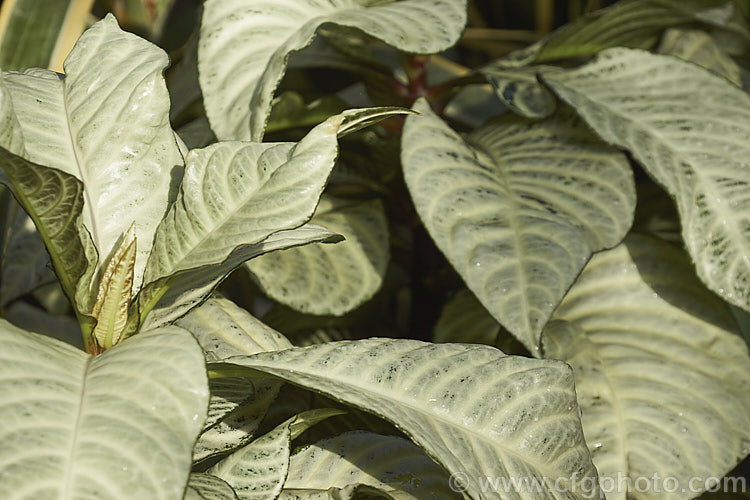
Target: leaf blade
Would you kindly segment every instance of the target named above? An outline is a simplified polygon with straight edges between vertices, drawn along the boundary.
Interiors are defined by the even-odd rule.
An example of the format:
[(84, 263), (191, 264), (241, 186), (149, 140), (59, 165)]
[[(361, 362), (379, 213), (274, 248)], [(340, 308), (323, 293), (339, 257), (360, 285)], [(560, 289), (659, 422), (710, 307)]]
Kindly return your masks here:
[[(572, 364), (583, 415), (583, 427), (594, 461), (602, 477), (619, 480), (620, 475), (631, 478), (660, 476), (674, 478), (678, 487), (668, 498), (693, 498), (697, 484), (688, 484), (693, 477), (722, 477), (747, 455), (750, 446), (748, 382), (750, 378), (750, 355), (727, 306), (699, 283), (686, 255), (677, 248), (654, 237), (632, 234), (619, 247), (596, 255), (587, 266), (557, 311), (544, 336), (545, 354)], [(608, 492), (608, 498), (623, 499), (632, 492), (632, 483), (630, 489)], [(649, 491), (640, 493), (645, 498), (666, 498), (652, 486)]]
[(333, 245), (308, 245), (277, 252), (269, 253), (247, 262), (245, 266), (253, 275), (263, 291), (277, 301), (303, 312), (321, 315), (326, 314), (342, 315), (354, 309), (372, 297), (382, 284), (389, 256), (389, 242), (387, 222), (382, 204), (377, 199), (359, 203), (324, 195), (310, 221), (319, 224), (344, 237), (344, 241)]
[(539, 354), (538, 343), (542, 328), (592, 252), (617, 244), (631, 225), (634, 210), (635, 197), (632, 173), (625, 157), (614, 149), (602, 145), (574, 118), (562, 116), (536, 124), (513, 116), (494, 121), (472, 133), (465, 141), (432, 112), (425, 101), (417, 101), (415, 108), (424, 116), (407, 118), (402, 143), (402, 160), (406, 182), (418, 213), (434, 241), (489, 312), (535, 355)]
[[(548, 75), (544, 78), (557, 94), (571, 105), (605, 141), (629, 150), (653, 178), (663, 186), (676, 201), (682, 225), (682, 235), (702, 281), (732, 304), (750, 311), (750, 234), (746, 232), (747, 209), (742, 187), (750, 184), (750, 169), (746, 160), (750, 154), (750, 96), (725, 80), (698, 67), (675, 58), (626, 49), (611, 49), (602, 53), (597, 60), (576, 70)], [(696, 91), (704, 97), (687, 107), (685, 99), (692, 99)], [(677, 85), (667, 95), (661, 91), (671, 82)]]
[(432, 53), (447, 49), (458, 39), (466, 19), (466, 4), (464, 0), (411, 0), (367, 7), (354, 0), (323, 1), (319, 0), (266, 0), (254, 3), (251, 10), (243, 0), (206, 2), (201, 28), (198, 53), (199, 75), (207, 112), (212, 128), (220, 140), (262, 140), (274, 92), (283, 75), (289, 54), (310, 45), (319, 25), (327, 23), (357, 28), (404, 51), (418, 53)]
[[(416, 341), (387, 339), (369, 339), (357, 341), (333, 342), (321, 345), (244, 357), (229, 358), (228, 362), (278, 377), (374, 413), (396, 424), (450, 472), (463, 472), (469, 480), (468, 494), (481, 498), (502, 498), (500, 492), (481, 491), (478, 481), (483, 477), (560, 477), (562, 485), (576, 471), (584, 476), (597, 476), (583, 441), (569, 368), (563, 363), (517, 357), (507, 357), (494, 348), (456, 344), (428, 344)], [(549, 499), (555, 494), (547, 489)]]
[[(173, 499), (182, 495), (189, 471), (192, 444), (201, 428), (208, 397), (206, 371), (195, 369), (203, 362), (198, 344), (183, 330), (172, 328), (144, 333), (99, 356), (93, 357), (60, 342), (14, 328), (2, 320), (0, 328), (3, 362), (0, 367), (0, 390), (3, 394), (0, 410), (7, 425), (2, 428), (0, 452), (6, 465), (1, 472), (0, 491), (5, 499), (26, 498), (34, 495), (66, 498), (101, 495), (119, 498)], [(39, 439), (27, 439), (30, 432)]]

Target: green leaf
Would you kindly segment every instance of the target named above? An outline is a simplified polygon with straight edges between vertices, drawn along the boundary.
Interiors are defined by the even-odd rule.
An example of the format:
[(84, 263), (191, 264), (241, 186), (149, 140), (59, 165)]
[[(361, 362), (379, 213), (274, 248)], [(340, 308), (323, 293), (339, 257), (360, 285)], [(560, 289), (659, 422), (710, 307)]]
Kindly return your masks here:
[(182, 496), (191, 466), (191, 448), (202, 426), (208, 400), (207, 381), (200, 348), (186, 331), (173, 327), (142, 333), (94, 358), (66, 344), (18, 329), (0, 320), (0, 441), (0, 497), (8, 500), (26, 498), (142, 498), (171, 500)]
[(659, 52), (668, 55), (672, 55), (699, 65), (718, 75), (722, 76), (737, 86), (742, 88), (741, 69), (737, 64), (708, 33), (698, 30), (670, 29), (665, 32), (659, 47)]
[[(204, 302), (223, 279), (232, 271), (246, 261), (269, 252), (317, 242), (331, 243), (341, 241), (340, 236), (314, 224), (306, 224), (292, 230), (280, 231), (272, 234), (257, 244), (240, 246), (232, 251), (228, 258), (218, 265), (208, 265), (180, 273), (166, 280), (166, 286), (161, 280), (146, 288), (139, 298), (145, 303), (156, 302), (156, 308), (152, 309), (142, 325), (153, 328), (169, 323), (179, 318), (198, 305)], [(144, 314), (144, 307), (140, 310)]]
[[(275, 376), (376, 414), (394, 423), (451, 473), (460, 471), (467, 480), (468, 494), (474, 498), (501, 499), (499, 492), (482, 492), (478, 481), (483, 478), (561, 478), (557, 485), (569, 485), (574, 472), (595, 484), (596, 474), (583, 438), (570, 368), (562, 362), (507, 356), (492, 347), (457, 344), (430, 344), (411, 340), (389, 339), (368, 339), (357, 341), (345, 341), (252, 356), (229, 358), (228, 362)], [(519, 498), (555, 498), (554, 493), (546, 491), (546, 495), (524, 496)], [(585, 498), (580, 490), (570, 498)]]
[[(10, 179), (10, 185), (15, 198), (32, 219), (46, 246), (61, 286), (77, 313), (82, 324), (93, 324), (84, 317), (90, 312), (93, 302), (89, 286), (96, 266), (97, 256), (92, 240), (82, 221), (82, 213), (84, 201), (84, 185), (74, 177), (58, 170), (29, 162), (0, 146), (0, 164)], [(10, 108), (5, 106), (7, 93), (1, 91), (3, 118), (13, 116), (4, 113)], [(8, 130), (16, 127), (0, 128), (0, 138), (7, 138), (12, 132)], [(12, 147), (17, 144), (6, 140), (3, 144)], [(5, 119), (1, 125), (7, 125), (10, 119)]]
[(745, 195), (750, 181), (750, 96), (727, 81), (697, 66), (672, 57), (652, 54), (638, 50), (612, 49), (604, 52), (594, 61), (578, 69), (546, 76), (546, 80), (556, 93), (571, 105), (605, 141), (629, 150), (653, 178), (663, 186), (675, 200), (681, 220), (683, 238), (696, 266), (699, 276), (710, 288), (732, 304), (750, 311), (750, 233), (748, 229), (748, 201)]
[[(746, 456), (750, 447), (750, 355), (727, 306), (698, 282), (688, 257), (677, 248), (656, 238), (633, 234), (617, 248), (594, 256), (555, 313), (555, 319), (545, 331), (543, 345), (546, 356), (564, 360), (573, 366), (576, 389), (583, 414), (583, 428), (603, 487), (617, 483), (619, 473), (634, 480), (640, 477), (674, 478), (679, 482), (677, 492), (668, 498), (693, 498), (691, 478), (722, 477)], [(635, 492), (607, 490), (609, 499), (624, 499)], [(638, 492), (639, 498), (666, 498), (662, 491)]]
[(616, 245), (624, 236), (632, 221), (635, 199), (632, 172), (624, 155), (600, 143), (579, 121), (568, 115), (534, 123), (511, 115), (491, 122), (472, 133), (465, 141), (432, 112), (425, 101), (418, 101), (414, 108), (424, 116), (407, 118), (402, 140), (402, 160), (406, 182), (418, 213), (434, 241), (489, 312), (534, 354), (538, 355), (539, 336), (550, 315), (593, 252)]
[(327, 24), (356, 28), (402, 51), (423, 54), (443, 51), (456, 43), (466, 21), (466, 0), (409, 0), (370, 6), (358, 0), (268, 0), (254, 1), (251, 6), (244, 0), (208, 0), (204, 7), (198, 51), (199, 78), (207, 114), (217, 137), (222, 140), (236, 139), (260, 141), (264, 132), (275, 90), (283, 76), (289, 54), (310, 45), (320, 25)]
[(280, 492), (288, 472), (292, 440), (306, 429), (322, 420), (342, 412), (338, 410), (324, 409), (308, 411), (293, 417), (258, 439), (219, 462), (208, 470), (209, 473), (223, 479), (232, 486), (240, 500), (276, 498)]
[(722, 27), (727, 25), (731, 19), (733, 9), (730, 3), (723, 0), (708, 2), (711, 6), (707, 7), (706, 2), (686, 2), (682, 0), (623, 0), (606, 9), (598, 10), (556, 31), (538, 46), (537, 62), (565, 59), (590, 56), (612, 47), (651, 48), (657, 43), (662, 32), (671, 27), (684, 26), (700, 22), (711, 26)]
[(7, 199), (0, 194), (0, 205), (4, 210), (0, 227), (3, 233), (0, 237), (0, 307), (4, 307), (11, 302), (42, 285), (54, 282), (56, 278), (52, 270), (50, 258), (43, 241), (32, 220), (6, 190)]
[(169, 100), (162, 73), (169, 59), (161, 49), (138, 37), (120, 30), (113, 16), (109, 16), (86, 31), (66, 60), (64, 78), (45, 70), (30, 70), (24, 73), (4, 73), (4, 83), (23, 136), (24, 152), (15, 151), (4, 144), (0, 145), (34, 163), (57, 169), (81, 181), (85, 187), (83, 220), (104, 263), (130, 225), (134, 222), (139, 245), (134, 274), (134, 292), (140, 288), (143, 272), (156, 228), (176, 193), (177, 182), (182, 174), (183, 160), (168, 120)]
[(7, 70), (21, 70), (32, 67), (51, 68), (61, 48), (66, 32), (66, 24), (70, 24), (67, 14), (75, 4), (81, 4), (80, 0), (5, 0), (0, 11), (0, 68)]
[(184, 500), (239, 500), (231, 486), (223, 480), (210, 474), (204, 473), (191, 473), (190, 475)]
[(345, 314), (368, 300), (380, 289), (388, 262), (390, 246), (386, 216), (381, 202), (377, 200), (358, 202), (323, 195), (311, 221), (344, 236), (345, 240), (334, 245), (309, 245), (263, 255), (246, 263), (246, 268), (254, 275), (263, 291), (275, 300), (300, 311), (315, 314)]
[(425, 454), (421, 449), (406, 439), (360, 431), (354, 431), (319, 441), (303, 449), (291, 457), (288, 476), (284, 485), (284, 492), (291, 497), (299, 490), (312, 490), (320, 494), (330, 490), (338, 492), (341, 500), (351, 499), (360, 485), (366, 485), (401, 499), (462, 498), (450, 489), (448, 474)]

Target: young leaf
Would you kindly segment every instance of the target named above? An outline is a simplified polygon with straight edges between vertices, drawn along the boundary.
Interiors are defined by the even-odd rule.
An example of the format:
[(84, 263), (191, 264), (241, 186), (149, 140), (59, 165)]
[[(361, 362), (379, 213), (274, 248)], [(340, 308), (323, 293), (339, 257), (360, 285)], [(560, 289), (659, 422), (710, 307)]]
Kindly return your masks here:
[(748, 206), (747, 189), (750, 179), (750, 96), (727, 81), (695, 65), (675, 58), (629, 49), (611, 49), (604, 52), (594, 61), (578, 69), (548, 75), (544, 78), (558, 95), (570, 104), (605, 141), (630, 151), (643, 166), (675, 199), (682, 224), (683, 238), (696, 266), (699, 276), (710, 288), (732, 304), (750, 311), (750, 233), (748, 229)]
[[(688, 257), (677, 248), (656, 238), (633, 234), (617, 248), (594, 256), (555, 313), (555, 320), (544, 330), (543, 345), (546, 356), (564, 360), (572, 365), (576, 388), (583, 413), (583, 429), (603, 484), (617, 484), (618, 473), (635, 480), (640, 477), (673, 477), (678, 481), (677, 494), (669, 498), (693, 498), (695, 483), (688, 484), (692, 478), (722, 477), (747, 456), (750, 445), (750, 355), (727, 306), (698, 282)], [(608, 492), (608, 499), (629, 499), (632, 493), (622, 490)], [(666, 498), (656, 490), (642, 498)]]
[(439, 52), (448, 48), (456, 42), (466, 22), (466, 0), (409, 0), (370, 6), (359, 0), (263, 0), (250, 3), (245, 0), (208, 0), (204, 7), (198, 51), (199, 78), (207, 114), (216, 135), (220, 140), (262, 140), (275, 89), (282, 78), (289, 54), (311, 44), (319, 25), (328, 24), (357, 28), (403, 51), (422, 54)]
[(173, 327), (143, 333), (98, 356), (89, 356), (79, 350), (55, 340), (18, 329), (0, 319), (0, 442), (0, 462), (4, 463), (0, 476), (0, 498), (11, 500), (25, 498), (142, 498), (171, 500), (182, 496), (190, 468), (192, 446), (202, 426), (208, 400), (207, 381), (201, 349), (186, 331)]
[(92, 316), (98, 320), (91, 337), (93, 346), (86, 350), (94, 355), (119, 343), (126, 328), (132, 295), (133, 279), (137, 245), (137, 240), (135, 236), (135, 226), (131, 225), (116, 248), (101, 276), (98, 292), (92, 311)]
[(277, 497), (287, 476), (291, 449), (291, 441), (303, 431), (322, 420), (342, 412), (338, 410), (324, 409), (308, 411), (293, 417), (258, 439), (219, 462), (207, 471), (208, 473), (225, 480), (236, 492), (240, 500), (264, 499)]
[[(570, 368), (562, 362), (507, 356), (492, 347), (457, 344), (430, 344), (412, 340), (390, 339), (369, 339), (357, 341), (345, 341), (252, 356), (230, 358), (227, 362), (275, 376), (376, 414), (394, 423), (451, 473), (460, 471), (467, 480), (467, 493), (474, 498), (502, 499), (501, 492), (481, 491), (480, 478), (560, 478), (558, 485), (571, 486), (569, 479), (576, 473), (579, 483), (585, 476), (592, 485), (596, 484), (596, 474), (583, 438)], [(591, 498), (579, 488), (570, 498)], [(522, 499), (541, 498), (529, 492)]]
[(288, 476), (284, 485), (284, 493), (292, 498), (297, 490), (317, 491), (320, 495), (331, 490), (341, 493), (334, 498), (351, 499), (359, 485), (366, 485), (404, 500), (418, 500), (432, 498), (449, 499), (462, 497), (449, 489), (449, 475), (413, 443), (403, 438), (358, 431), (353, 431), (319, 441), (303, 449), (291, 457)]
[(632, 172), (624, 155), (602, 144), (571, 116), (559, 116), (543, 122), (530, 122), (511, 115), (491, 122), (472, 133), (465, 141), (432, 112), (425, 101), (418, 101), (414, 108), (424, 116), (407, 117), (402, 142), (402, 160), (406, 182), (418, 213), (435, 242), (491, 314), (523, 343), (531, 353), (537, 355), (540, 333), (553, 311), (592, 253), (619, 243), (632, 222), (635, 200)]
[(169, 60), (161, 49), (138, 37), (120, 30), (113, 16), (109, 15), (84, 33), (65, 62), (65, 77), (46, 70), (30, 70), (24, 73), (4, 73), (4, 82), (23, 136), (25, 151), (15, 153), (34, 163), (57, 169), (80, 180), (85, 186), (83, 220), (100, 255), (107, 258), (134, 220), (139, 245), (134, 272), (134, 290), (138, 291), (156, 227), (174, 198), (178, 180), (181, 176), (183, 160), (168, 121), (169, 99), (162, 74)]
[(387, 223), (383, 207), (379, 200), (360, 202), (346, 200), (324, 195), (310, 221), (316, 223), (344, 236), (344, 241), (334, 245), (308, 245), (264, 255), (247, 262), (245, 266), (257, 280), (262, 290), (277, 301), (303, 312), (321, 315), (327, 314), (342, 315), (354, 309), (372, 297), (380, 288), (387, 266), (390, 248)]

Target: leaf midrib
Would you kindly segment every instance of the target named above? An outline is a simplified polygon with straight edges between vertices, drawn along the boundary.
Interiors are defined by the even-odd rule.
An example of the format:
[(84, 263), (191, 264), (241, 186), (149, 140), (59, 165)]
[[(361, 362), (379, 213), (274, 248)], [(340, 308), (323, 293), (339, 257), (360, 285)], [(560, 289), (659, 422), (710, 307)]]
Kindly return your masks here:
[[(330, 386), (344, 387), (354, 394), (361, 393), (365, 391), (379, 399), (394, 402), (424, 416), (428, 420), (436, 420), (443, 423), (448, 427), (457, 429), (476, 437), (481, 441), (488, 444), (490, 448), (502, 450), (506, 455), (514, 457), (521, 462), (530, 466), (535, 470), (543, 472), (542, 477), (559, 477), (558, 471), (549, 471), (541, 467), (542, 464), (534, 464), (516, 452), (491, 439), (472, 428), (463, 426), (438, 414), (432, 413), (408, 401), (393, 397), (393, 394), (386, 394), (375, 391), (365, 386), (358, 386), (342, 378), (330, 378), (322, 374), (309, 371), (304, 371), (304, 367), (292, 369), (269, 365), (253, 365), (241, 364), (241, 366), (253, 369), (282, 378), (283, 380), (310, 390), (312, 388), (294, 379), (296, 374), (303, 374), (308, 377), (324, 381)], [(352, 402), (341, 398), (326, 388), (313, 387), (314, 390), (321, 392), (334, 399), (357, 407), (363, 410), (381, 417), (397, 425), (393, 418), (385, 415), (375, 409), (362, 405), (360, 401)], [(401, 428), (406, 434), (413, 436), (415, 432)], [(529, 370), (529, 369), (513, 372), (514, 376)], [(229, 358), (223, 362), (231, 363), (233, 359)], [(438, 461), (443, 462), (442, 456)], [(277, 375), (281, 372), (285, 375)]]
[(84, 198), (84, 206), (89, 215), (91, 226), (89, 230), (96, 248), (101, 253), (107, 254), (109, 249), (102, 249), (94, 209), (94, 201), (93, 196), (90, 190), (89, 184), (86, 180), (87, 176), (83, 167), (73, 135), (73, 128), (68, 107), (68, 94), (67, 75), (60, 83), (62, 90), (62, 102), (65, 119), (67, 135), (76, 165), (75, 166), (78, 177), (82, 183)]
[(84, 362), (83, 371), (77, 410), (70, 443), (66, 470), (63, 478), (62, 499), (68, 499), (73, 498), (72, 493), (73, 484), (75, 476), (74, 471), (76, 451), (80, 433), (82, 435), (82, 422), (87, 383), (89, 373), (94, 356), (87, 356)]
[[(511, 222), (512, 226), (514, 258), (519, 265), (525, 261), (522, 250), (525, 246), (520, 236), (522, 225), (520, 219), (521, 204), (518, 202), (517, 195), (513, 188), (510, 174), (507, 170), (507, 164), (477, 141), (465, 142), (466, 147), (478, 150), (491, 160), (494, 166), (487, 174), (494, 178), (501, 184), (508, 195), (507, 199), (510, 206)], [(524, 336), (534, 345), (538, 344), (538, 339), (534, 339), (536, 333), (533, 331), (529, 314), (532, 309), (528, 295), (529, 283), (525, 265), (513, 266), (517, 271), (520, 283), (519, 288), (523, 302), (524, 312)], [(473, 156), (478, 163), (482, 163), (480, 158), (472, 151)]]

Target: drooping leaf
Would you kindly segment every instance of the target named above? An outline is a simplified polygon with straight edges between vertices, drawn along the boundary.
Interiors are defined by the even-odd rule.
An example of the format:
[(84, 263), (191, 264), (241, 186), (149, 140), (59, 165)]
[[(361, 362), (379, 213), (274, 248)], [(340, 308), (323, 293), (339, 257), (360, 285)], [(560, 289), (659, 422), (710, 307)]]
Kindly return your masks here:
[(418, 446), (403, 438), (358, 431), (353, 431), (320, 441), (302, 449), (291, 457), (288, 476), (284, 485), (285, 494), (293, 497), (295, 490), (314, 490), (321, 494), (330, 490), (338, 492), (340, 500), (350, 500), (358, 485), (366, 485), (403, 500), (441, 499), (462, 498), (449, 488), (448, 474), (425, 454)]
[(220, 140), (260, 140), (264, 132), (274, 92), (282, 77), (290, 53), (302, 49), (311, 43), (317, 30), (322, 24), (337, 25), (359, 29), (403, 51), (415, 53), (434, 53), (447, 49), (457, 41), (466, 21), (466, 0), (410, 0), (371, 5), (355, 0), (266, 0), (249, 2), (245, 0), (208, 0), (205, 5), (201, 26), (198, 56), (199, 76), (207, 114), (216, 135)]
[(190, 469), (192, 445), (202, 426), (208, 400), (207, 380), (200, 348), (187, 331), (173, 327), (142, 333), (97, 356), (91, 357), (79, 350), (55, 340), (18, 329), (0, 319), (0, 446), (0, 497), (10, 500), (25, 498), (143, 498), (172, 500), (182, 496)]
[[(242, 246), (233, 250), (229, 257), (219, 265), (208, 265), (180, 273), (170, 278), (164, 283), (156, 282), (154, 286), (147, 287), (140, 297), (144, 303), (156, 303), (156, 307), (151, 310), (143, 323), (144, 327), (153, 328), (170, 323), (184, 315), (193, 308), (207, 299), (219, 283), (232, 271), (248, 260), (268, 252), (290, 248), (311, 243), (334, 243), (341, 240), (340, 236), (314, 224), (305, 224), (295, 229), (280, 231), (272, 234), (257, 244)], [(154, 296), (158, 293), (164, 293), (160, 296)]]
[(168, 117), (169, 100), (162, 73), (168, 62), (167, 55), (159, 48), (140, 38), (120, 30), (114, 17), (109, 15), (84, 33), (65, 62), (65, 77), (47, 70), (29, 70), (23, 74), (4, 72), (4, 83), (23, 136), (25, 151), (15, 153), (34, 163), (58, 169), (85, 184), (83, 220), (104, 263), (133, 221), (139, 246), (134, 273), (134, 290), (140, 289), (143, 272), (156, 228), (174, 198), (183, 163)]
[[(82, 221), (82, 213), (84, 201), (84, 185), (74, 177), (58, 170), (30, 162), (5, 149), (5, 145), (23, 151), (16, 141), (5, 141), (0, 150), (0, 166), (8, 176), (14, 197), (31, 217), (45, 244), (61, 286), (79, 316), (79, 322), (91, 325), (91, 321), (83, 318), (90, 313), (93, 300), (91, 296), (90, 285), (97, 261), (97, 254), (90, 236)], [(3, 127), (12, 123), (12, 115), (4, 113), (12, 107), (7, 106), (7, 92), (0, 92), (4, 122), (0, 126), (0, 138), (7, 139), (17, 127)]]
[(239, 500), (231, 486), (223, 480), (210, 474), (204, 473), (191, 473), (189, 479), (184, 500)]
[(232, 486), (240, 500), (264, 499), (277, 497), (287, 476), (291, 451), (291, 441), (302, 432), (311, 426), (331, 416), (338, 414), (340, 410), (320, 409), (305, 412), (288, 420), (271, 431), (219, 462), (208, 470), (209, 473), (222, 479)]
[(0, 239), (0, 308), (5, 306), (16, 299), (44, 284), (52, 283), (56, 278), (52, 270), (51, 262), (43, 241), (32, 220), (7, 191), (0, 196), (0, 208), (5, 208), (0, 225), (2, 232)]
[[(578, 478), (591, 477), (590, 484), (596, 484), (596, 473), (583, 440), (570, 367), (557, 361), (505, 356), (495, 348), (457, 344), (430, 344), (411, 340), (389, 339), (368, 339), (357, 341), (345, 341), (252, 356), (229, 358), (228, 362), (272, 375), (374, 413), (396, 424), (450, 473), (461, 472), (467, 480), (468, 494), (476, 498), (496, 499), (503, 498), (499, 492), (481, 491), (479, 480), (486, 477), (499, 478), (561, 478), (558, 485), (569, 485), (574, 472)], [(542, 483), (543, 492), (519, 496), (526, 499), (556, 498), (555, 493)], [(580, 491), (569, 498), (585, 498)]]
[(696, 266), (700, 279), (727, 301), (750, 311), (750, 214), (747, 195), (750, 182), (750, 96), (727, 81), (697, 66), (672, 57), (627, 49), (611, 49), (602, 53), (595, 61), (575, 70), (548, 75), (545, 79), (557, 94), (571, 105), (605, 141), (629, 150), (653, 178), (663, 186), (675, 200), (681, 220), (683, 238)]
[(277, 301), (303, 312), (322, 315), (327, 314), (341, 315), (354, 309), (374, 295), (381, 286), (388, 262), (390, 246), (385, 212), (379, 200), (359, 202), (323, 195), (311, 221), (344, 236), (345, 240), (333, 245), (309, 245), (263, 255), (246, 263), (246, 267), (258, 281), (262, 290)]
[(668, 55), (672, 55), (699, 65), (718, 75), (722, 76), (737, 86), (742, 88), (741, 73), (740, 68), (735, 61), (724, 52), (719, 44), (705, 31), (697, 30), (671, 29), (665, 32), (659, 47), (659, 52)]
[[(633, 234), (617, 248), (594, 256), (559, 307), (543, 336), (544, 355), (567, 361), (573, 367), (576, 389), (583, 414), (583, 429), (604, 487), (617, 481), (619, 473), (634, 481), (640, 477), (676, 478), (677, 490), (670, 495), (654, 490), (638, 493), (638, 498), (693, 498), (706, 483), (691, 483), (691, 478), (722, 477), (746, 456), (750, 447), (750, 355), (727, 306), (699, 282), (686, 255), (677, 248), (654, 237)], [(624, 499), (635, 493), (631, 484), (630, 494), (626, 488), (607, 491), (607, 499)]]
[(210, 393), (211, 393), (206, 421), (203, 428), (208, 429), (214, 426), (227, 415), (240, 406), (252, 400), (255, 392), (255, 387), (250, 379), (241, 377), (228, 377), (224, 378), (214, 378), (209, 381)]
[(569, 115), (535, 123), (510, 115), (491, 122), (472, 133), (465, 141), (433, 113), (425, 101), (418, 101), (414, 107), (424, 116), (407, 117), (403, 135), (402, 160), (406, 182), (418, 213), (434, 241), (490, 313), (526, 346), (532, 354), (538, 355), (539, 336), (550, 315), (593, 252), (616, 245), (622, 238), (631, 224), (635, 201), (632, 172), (624, 155), (600, 143), (580, 122)]

